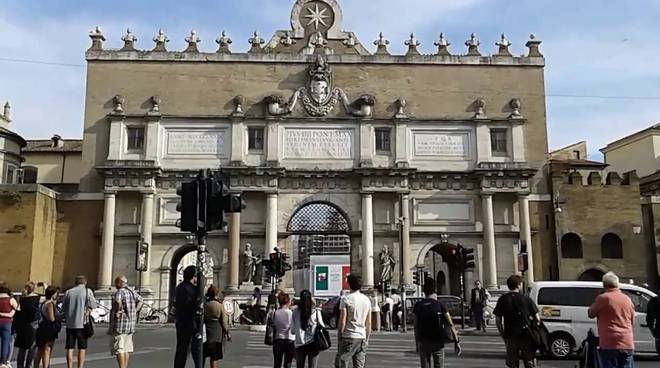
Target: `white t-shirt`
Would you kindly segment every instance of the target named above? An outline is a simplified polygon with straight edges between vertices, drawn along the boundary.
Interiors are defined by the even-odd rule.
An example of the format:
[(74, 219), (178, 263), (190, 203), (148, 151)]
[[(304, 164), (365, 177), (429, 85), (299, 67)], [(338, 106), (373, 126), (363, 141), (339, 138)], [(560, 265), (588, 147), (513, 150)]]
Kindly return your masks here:
[(393, 294), (392, 293), (391, 298), (393, 301), (394, 305), (400, 304), (401, 302), (401, 297), (397, 294)]
[(389, 311), (393, 311), (394, 303), (393, 299), (389, 296), (385, 298), (384, 304), (388, 304), (389, 306)]
[(366, 328), (365, 323), (371, 309), (371, 303), (368, 297), (363, 294), (359, 291), (354, 291), (342, 298), (340, 304), (340, 310), (346, 310), (346, 325), (342, 337), (354, 339), (366, 339)]

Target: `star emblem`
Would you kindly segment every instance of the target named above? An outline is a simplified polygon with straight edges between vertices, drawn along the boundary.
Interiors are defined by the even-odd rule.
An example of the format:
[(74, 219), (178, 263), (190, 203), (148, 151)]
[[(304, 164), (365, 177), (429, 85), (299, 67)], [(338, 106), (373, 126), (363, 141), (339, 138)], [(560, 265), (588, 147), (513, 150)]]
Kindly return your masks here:
[(325, 13), (329, 10), (326, 8), (319, 9), (319, 5), (315, 4), (314, 10), (310, 7), (306, 10), (310, 13), (303, 17), (309, 19), (307, 26), (314, 24), (315, 29), (318, 30), (320, 23), (324, 26), (329, 25), (324, 21), (331, 16)]

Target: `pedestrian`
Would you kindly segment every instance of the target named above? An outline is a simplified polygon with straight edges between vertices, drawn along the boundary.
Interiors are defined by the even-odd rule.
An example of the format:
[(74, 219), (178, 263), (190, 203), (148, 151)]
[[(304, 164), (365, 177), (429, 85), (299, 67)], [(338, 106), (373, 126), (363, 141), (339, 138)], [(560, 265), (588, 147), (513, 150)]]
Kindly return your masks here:
[(461, 353), (461, 348), (458, 334), (453, 324), (452, 317), (444, 304), (438, 300), (436, 292), (436, 283), (434, 279), (428, 278), (424, 281), (423, 291), (426, 298), (414, 304), (413, 311), (413, 319), (416, 343), (421, 365), (422, 368), (442, 368), (444, 364), (444, 344), (448, 341), (445, 331), (451, 330), (451, 339), (454, 343), (454, 350), (459, 357)]
[(346, 368), (351, 366), (354, 368), (363, 368), (365, 365), (368, 342), (371, 330), (371, 303), (368, 297), (361, 293), (362, 283), (360, 276), (349, 274), (347, 279), (351, 292), (343, 297), (340, 302), (340, 316), (338, 322), (338, 336), (339, 340), (335, 362), (335, 368)]
[(67, 368), (73, 368), (73, 354), (75, 349), (78, 348), (77, 359), (77, 364), (78, 368), (83, 368), (85, 362), (89, 336), (85, 332), (85, 325), (89, 320), (91, 311), (97, 307), (97, 303), (91, 290), (87, 289), (87, 280), (85, 276), (80, 275), (75, 277), (75, 282), (76, 286), (66, 291), (63, 299), (62, 310), (66, 323), (66, 340), (65, 344), (66, 354)]
[(17, 363), (17, 368), (31, 368), (36, 350), (36, 330), (38, 326), (39, 318), (39, 306), (40, 296), (35, 293), (35, 282), (28, 282), (25, 286), (21, 297), (19, 301), (19, 311), (15, 314), (13, 325), (16, 332), (16, 337), (14, 341), (14, 346), (18, 348)]
[(223, 359), (224, 345), (224, 341), (231, 341), (231, 337), (226, 324), (227, 314), (222, 303), (219, 300), (220, 293), (218, 288), (214, 285), (210, 285), (206, 293), (206, 301), (204, 309), (204, 319), (206, 336), (206, 340), (203, 345), (203, 353), (204, 359), (209, 358), (209, 368), (219, 368), (219, 360)]
[(478, 331), (483, 330), (483, 332), (486, 332), (486, 325), (484, 321), (484, 310), (490, 297), (488, 291), (484, 288), (479, 280), (474, 283), (475, 287), (472, 289), (471, 294), (470, 303), (472, 315), (474, 323), (474, 328)]
[(656, 352), (660, 356), (660, 296), (656, 296), (648, 303), (647, 310), (646, 320), (648, 327), (655, 339)]
[(187, 359), (189, 350), (193, 359), (195, 368), (203, 368), (203, 360), (202, 341), (201, 335), (196, 335), (196, 317), (198, 305), (197, 276), (197, 270), (195, 266), (187, 266), (183, 272), (183, 281), (176, 288), (174, 301), (176, 313), (175, 323), (177, 342), (174, 363), (174, 368), (185, 368)]
[(11, 294), (11, 291), (4, 281), (0, 281), (0, 368), (11, 368), (10, 364), (12, 340), (12, 326), (13, 318), (18, 308), (18, 304)]
[(116, 290), (112, 297), (112, 302), (110, 314), (111, 354), (116, 356), (117, 362), (119, 368), (128, 368), (129, 354), (134, 351), (133, 340), (133, 336), (136, 330), (137, 319), (137, 315), (143, 304), (143, 298), (136, 292), (127, 286), (127, 277), (122, 275), (115, 278), (115, 284)]
[(294, 343), (295, 339), (295, 335), (291, 332), (293, 313), (290, 308), (291, 298), (287, 293), (281, 292), (278, 295), (279, 309), (273, 311), (267, 319), (271, 322), (274, 330), (273, 337), (274, 337), (273, 346), (274, 368), (290, 368), (294, 357), (295, 351)]
[(42, 368), (49, 368), (53, 345), (56, 340), (61, 329), (60, 314), (57, 309), (56, 302), (59, 292), (57, 288), (52, 286), (48, 286), (45, 291), (45, 301), (41, 305), (39, 309), (39, 325), (36, 332), (36, 338), (37, 352), (34, 367), (38, 368), (40, 363)]
[(385, 298), (383, 304), (383, 314), (384, 316), (383, 321), (385, 325), (385, 331), (392, 331), (393, 325), (393, 316), (394, 302), (389, 293), (385, 293)]
[(619, 277), (611, 272), (607, 272), (602, 279), (604, 290), (595, 300), (588, 310), (588, 318), (597, 318), (597, 324), (599, 340), (599, 355), (601, 368), (633, 368), (634, 343), (633, 330), (635, 311), (634, 306), (630, 298), (619, 289)]
[(536, 366), (535, 358), (535, 354), (537, 347), (531, 334), (533, 333), (532, 329), (540, 325), (540, 318), (536, 304), (527, 295), (521, 294), (521, 289), (523, 281), (522, 277), (518, 275), (512, 275), (507, 280), (507, 284), (509, 292), (499, 298), (493, 313), (496, 317), (496, 322), (498, 330), (505, 342), (506, 348), (506, 365), (510, 368), (517, 368), (519, 365), (519, 360), (522, 359), (525, 368), (532, 368)]
[(293, 311), (292, 318), (292, 326), (295, 336), (295, 340), (294, 344), (295, 348), (296, 368), (305, 368), (305, 362), (307, 361), (307, 368), (317, 368), (319, 355), (319, 350), (315, 343), (314, 337), (316, 328), (319, 325), (325, 327), (322, 319), (320, 310), (316, 307), (315, 302), (310, 291), (305, 289), (300, 294), (300, 298), (297, 308)]
[(393, 330), (398, 331), (400, 325), (402, 324), (400, 316), (402, 308), (402, 300), (398, 293), (397, 289), (391, 289), (391, 294), (390, 298), (391, 298), (393, 302), (392, 312), (392, 316)]
[(371, 321), (372, 331), (380, 331), (381, 325), (381, 317), (380, 319), (381, 314), (380, 309), (377, 293), (374, 291), (370, 298), (371, 304)]

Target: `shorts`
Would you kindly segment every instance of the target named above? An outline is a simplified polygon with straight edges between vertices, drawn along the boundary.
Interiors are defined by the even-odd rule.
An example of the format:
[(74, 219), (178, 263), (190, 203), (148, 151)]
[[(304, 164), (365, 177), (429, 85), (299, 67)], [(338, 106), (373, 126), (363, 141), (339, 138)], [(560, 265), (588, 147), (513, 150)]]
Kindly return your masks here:
[(85, 334), (84, 329), (74, 329), (66, 328), (66, 338), (65, 349), (76, 349), (76, 345), (78, 350), (86, 350), (88, 343), (88, 339)]
[(133, 334), (115, 334), (111, 336), (111, 351), (112, 355), (131, 353), (134, 351), (133, 342)]

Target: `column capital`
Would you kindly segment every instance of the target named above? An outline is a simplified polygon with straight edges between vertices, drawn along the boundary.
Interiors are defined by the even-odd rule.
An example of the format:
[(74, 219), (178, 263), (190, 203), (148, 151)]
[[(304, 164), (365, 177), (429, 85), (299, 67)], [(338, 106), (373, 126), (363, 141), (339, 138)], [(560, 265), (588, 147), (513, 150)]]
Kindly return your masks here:
[(104, 189), (103, 194), (105, 198), (109, 197), (113, 197), (117, 195), (117, 191), (115, 190), (105, 190)]
[(480, 195), (483, 198), (492, 198), (495, 193), (491, 192), (481, 192)]
[(140, 193), (141, 193), (143, 197), (149, 197), (149, 196), (153, 197), (155, 195), (155, 191), (151, 190), (149, 191), (140, 191)]
[(265, 192), (266, 196), (269, 198), (277, 197), (278, 196), (278, 192), (274, 191), (276, 192)]
[(523, 198), (527, 198), (529, 197), (531, 193), (529, 192), (518, 192), (517, 195), (519, 198), (525, 197)]
[(360, 191), (360, 193), (362, 196), (370, 196), (374, 194), (374, 191), (366, 191), (364, 190)]

